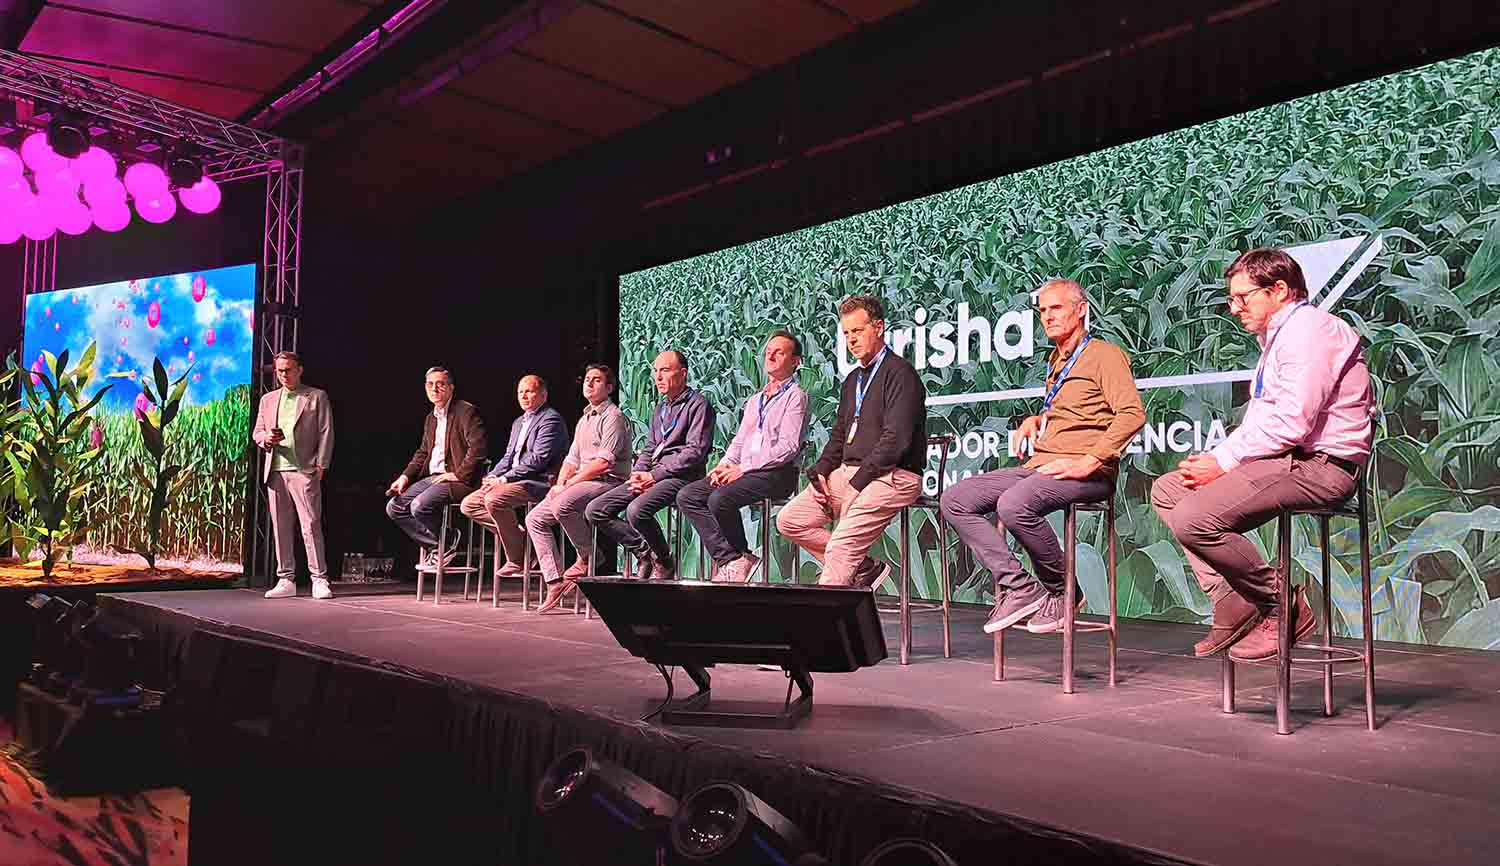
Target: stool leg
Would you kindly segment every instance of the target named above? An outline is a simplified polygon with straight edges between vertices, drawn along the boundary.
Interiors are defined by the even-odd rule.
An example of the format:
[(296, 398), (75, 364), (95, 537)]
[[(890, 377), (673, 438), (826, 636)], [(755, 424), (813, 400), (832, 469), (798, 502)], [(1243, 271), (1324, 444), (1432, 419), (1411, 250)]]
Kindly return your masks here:
[(1221, 692), (1222, 704), (1221, 709), (1223, 713), (1230, 714), (1235, 713), (1235, 665), (1225, 652), (1221, 659)]
[(449, 511), (445, 506), (442, 513), (441, 530), (438, 541), (434, 577), (434, 605), (440, 605), (445, 566), (444, 561), (448, 537), (449, 523)]
[[(576, 616), (581, 610), (581, 591), (575, 589), (573, 594), (574, 602), (573, 612)], [(596, 528), (593, 532), (595, 546), (597, 549), (598, 536), (598, 532)], [(575, 551), (576, 555), (581, 556), (581, 552), (578, 552), (575, 546)], [(592, 568), (592, 558), (591, 563)]]
[(1364, 638), (1364, 674), (1367, 729), (1372, 732), (1376, 730), (1374, 695), (1375, 682), (1371, 566), (1367, 501), (1364, 485), (1361, 480), (1358, 503), (1360, 536), (1362, 625)]
[(943, 641), (944, 659), (952, 658), (950, 616), (950, 578), (947, 541), (948, 535), (948, 528), (939, 510), (938, 514), (939, 542), (939, 555), (941, 590)]
[(1063, 592), (1063, 626), (1062, 630), (1063, 648), (1062, 672), (1063, 692), (1067, 694), (1074, 694), (1074, 643), (1075, 635), (1074, 628), (1076, 612), (1076, 510), (1070, 505), (1066, 510), (1064, 520), (1065, 552), (1065, 584)]
[(909, 580), (910, 571), (909, 528), (909, 509), (903, 508), (900, 514), (900, 541), (901, 573), (898, 579), (899, 599), (900, 665), (908, 665), (911, 645), (911, 626), (909, 606), (910, 585)]
[[(416, 573), (417, 577), (416, 599), (418, 602), (423, 601), (425, 573), (422, 569), (422, 565), (419, 559), (419, 561)], [(420, 555), (420, 547), (419, 549), (419, 557)]]
[(1280, 613), (1277, 656), (1278, 672), (1276, 695), (1277, 734), (1291, 734), (1289, 717), (1291, 638), (1290, 617), (1292, 608), (1289, 602), (1295, 591), (1291, 578), (1291, 551), (1292, 523), (1290, 514), (1284, 510), (1278, 518), (1279, 554), (1280, 574), (1282, 581), (1279, 603)]
[[(522, 569), (523, 589), (521, 599), (521, 607), (523, 612), (529, 611), (530, 607), (531, 566), (532, 558), (532, 542), (528, 531), (524, 536), (523, 547), (523, 560)], [(495, 598), (495, 606), (499, 607), (498, 594)], [(526, 511), (528, 518), (530, 511), (529, 506)], [(538, 575), (539, 582), (543, 582), (540, 575)]]
[(770, 523), (771, 513), (771, 499), (761, 499), (761, 541), (762, 557), (760, 565), (762, 582), (769, 585), (769, 571), (772, 557), (771, 542), (772, 544)]
[(993, 680), (999, 682), (1005, 680), (1005, 664), (1004, 629), (994, 633), (993, 640)]
[[(499, 608), (499, 597), (498, 593), (500, 576), (499, 572), (502, 566), (501, 562), (503, 549), (500, 539), (497, 534), (493, 540), (494, 546), (491, 558), (492, 580), (492, 607)], [(523, 557), (527, 555), (528, 549), (523, 546)]]
[(1109, 684), (1112, 688), (1117, 683), (1117, 656), (1118, 642), (1117, 619), (1117, 565), (1115, 515), (1113, 497), (1112, 495), (1105, 516), (1108, 521), (1107, 534), (1108, 549), (1106, 562), (1107, 566), (1108, 606), (1109, 627), (1107, 633), (1109, 659), (1108, 657)]
[[(1333, 625), (1331, 597), (1331, 561), (1330, 538), (1330, 518), (1326, 515), (1319, 515), (1320, 527), (1321, 565), (1324, 622), (1322, 647), (1326, 650), (1332, 649)], [(1333, 677), (1333, 665), (1323, 664), (1323, 695), (1325, 716), (1332, 716), (1334, 711), (1332, 691)], [(1325, 651), (1322, 655), (1326, 661), (1331, 654)]]
[[(473, 563), (472, 550), (472, 530), (466, 538), (465, 561), (464, 565), (466, 569)], [(466, 602), (468, 599), (468, 593), (471, 581), (471, 572), (465, 570), (463, 573), (463, 592), (462, 599)]]

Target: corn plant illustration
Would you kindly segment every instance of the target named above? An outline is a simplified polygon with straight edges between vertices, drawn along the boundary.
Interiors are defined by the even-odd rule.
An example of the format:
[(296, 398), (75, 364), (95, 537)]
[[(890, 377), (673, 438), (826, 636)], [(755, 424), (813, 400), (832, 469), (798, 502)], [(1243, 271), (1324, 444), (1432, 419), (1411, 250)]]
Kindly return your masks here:
[(68, 350), (54, 357), (47, 352), (28, 370), (21, 370), (12, 357), (6, 361), (11, 374), (21, 380), (23, 395), (19, 433), (4, 453), (12, 479), (13, 509), (9, 528), (12, 544), (23, 561), (40, 549), (43, 575), (49, 578), (60, 555), (67, 553), (87, 529), (82, 505), (90, 466), (102, 456), (103, 448), (89, 414), (113, 385), (106, 385), (87, 398), (84, 392), (94, 373), (96, 344), (91, 343), (70, 370)]
[(139, 461), (132, 464), (135, 480), (149, 495), (145, 544), (138, 542), (135, 549), (125, 548), (127, 552), (143, 557), (152, 571), (156, 571), (156, 561), (160, 551), (162, 521), (172, 496), (179, 491), (188, 478), (182, 465), (168, 462), (166, 430), (179, 413), (191, 366), (174, 381), (169, 381), (167, 373), (159, 358), (153, 360), (153, 381), (141, 380), (142, 393), (136, 397), (134, 413), (146, 453)]

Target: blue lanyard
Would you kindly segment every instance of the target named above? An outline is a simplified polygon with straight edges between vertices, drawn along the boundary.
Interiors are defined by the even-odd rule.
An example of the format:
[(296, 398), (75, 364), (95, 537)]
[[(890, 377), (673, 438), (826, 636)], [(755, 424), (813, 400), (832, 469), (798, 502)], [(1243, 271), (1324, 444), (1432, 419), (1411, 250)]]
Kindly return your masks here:
[(763, 430), (764, 426), (765, 412), (768, 403), (773, 402), (790, 387), (794, 383), (794, 379), (789, 378), (768, 400), (763, 389), (759, 395), (759, 406), (757, 424), (758, 431)]
[(1291, 318), (1307, 303), (1299, 303), (1292, 310), (1268, 342), (1264, 350), (1257, 368), (1252, 396), (1256, 399), (1261, 399), (1263, 391), (1263, 379), (1265, 364), (1271, 349), (1276, 339), (1290, 322)]
[[(677, 425), (685, 411), (679, 412), (671, 421), (670, 425), (663, 423), (659, 425), (661, 430), (661, 439), (664, 440), (670, 435)], [(664, 404), (660, 413), (665, 417), (670, 409), (670, 404)]]
[(1068, 377), (1071, 370), (1080, 357), (1084, 349), (1091, 339), (1091, 335), (1086, 335), (1075, 350), (1067, 363), (1063, 368), (1045, 395), (1043, 406), (1043, 412), (1048, 411), (1061, 387)]
[(856, 381), (855, 398), (855, 420), (860, 417), (866, 392), (889, 348), (883, 347), (869, 368), (867, 375), (865, 370), (860, 370), (860, 378)]

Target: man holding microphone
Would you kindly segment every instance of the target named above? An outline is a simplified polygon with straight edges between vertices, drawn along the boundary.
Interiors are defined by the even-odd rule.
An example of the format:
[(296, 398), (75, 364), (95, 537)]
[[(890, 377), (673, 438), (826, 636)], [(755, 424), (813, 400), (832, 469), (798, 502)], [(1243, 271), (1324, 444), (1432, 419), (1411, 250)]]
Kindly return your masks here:
[(267, 599), (296, 596), (293, 516), (300, 523), (312, 581), (312, 596), (318, 599), (331, 598), (321, 523), (321, 482), (331, 460), (333, 441), (331, 406), (326, 392), (302, 383), (303, 368), (295, 352), (278, 352), (273, 359), (275, 376), (281, 387), (262, 396), (251, 438), (265, 455), (261, 478), (266, 487), (277, 557), (277, 584), (264, 594)]

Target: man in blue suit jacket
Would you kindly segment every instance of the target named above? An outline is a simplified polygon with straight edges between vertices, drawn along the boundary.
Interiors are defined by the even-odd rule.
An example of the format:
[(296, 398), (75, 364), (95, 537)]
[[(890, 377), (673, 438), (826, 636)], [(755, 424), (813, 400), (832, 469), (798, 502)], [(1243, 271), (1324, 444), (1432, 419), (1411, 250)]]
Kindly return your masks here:
[(524, 534), (516, 519), (515, 510), (527, 503), (543, 500), (571, 444), (564, 421), (558, 410), (546, 405), (548, 395), (546, 383), (537, 374), (523, 376), (518, 385), (517, 398), (524, 413), (513, 423), (505, 452), (483, 479), (480, 489), (466, 496), (461, 503), (461, 512), (497, 534), (505, 551), (507, 562), (498, 572), (501, 577), (521, 574), (524, 546)]

